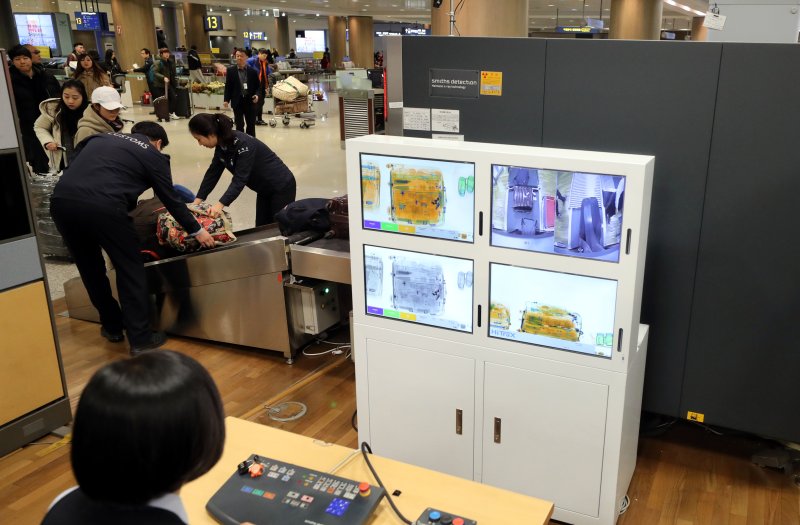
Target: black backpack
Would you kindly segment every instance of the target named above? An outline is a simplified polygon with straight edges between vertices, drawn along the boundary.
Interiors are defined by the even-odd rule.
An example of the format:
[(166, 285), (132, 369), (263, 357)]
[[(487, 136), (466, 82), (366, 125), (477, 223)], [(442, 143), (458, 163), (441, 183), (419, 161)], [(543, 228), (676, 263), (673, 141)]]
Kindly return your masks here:
[(309, 198), (296, 201), (287, 205), (276, 214), (275, 218), (278, 223), (282, 235), (289, 236), (299, 232), (311, 230), (321, 232), (328, 232), (330, 228), (329, 214), (326, 205), (329, 199), (319, 198)]

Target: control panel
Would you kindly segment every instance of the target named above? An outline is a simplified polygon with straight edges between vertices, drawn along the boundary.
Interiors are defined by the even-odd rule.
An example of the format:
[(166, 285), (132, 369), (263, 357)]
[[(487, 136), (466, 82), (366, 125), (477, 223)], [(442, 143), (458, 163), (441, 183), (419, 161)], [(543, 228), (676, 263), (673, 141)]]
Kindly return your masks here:
[(248, 459), (239, 464), (237, 470), (207, 503), (206, 509), (219, 522), (226, 525), (237, 525), (243, 522), (263, 523), (331, 525), (335, 524), (358, 525), (365, 524), (385, 494), (383, 489), (365, 482), (358, 482), (257, 455), (251, 455)]
[(415, 523), (415, 525), (477, 525), (477, 521), (466, 518), (444, 511), (433, 508), (427, 508), (420, 516)]

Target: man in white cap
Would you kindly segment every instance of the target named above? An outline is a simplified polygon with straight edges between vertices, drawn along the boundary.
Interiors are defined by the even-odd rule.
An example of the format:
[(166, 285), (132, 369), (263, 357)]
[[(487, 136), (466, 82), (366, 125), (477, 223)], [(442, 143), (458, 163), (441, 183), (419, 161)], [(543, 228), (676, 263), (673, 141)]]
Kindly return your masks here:
[(83, 116), (78, 123), (76, 135), (74, 141), (76, 146), (86, 138), (96, 134), (110, 132), (120, 132), (125, 125), (119, 116), (120, 110), (124, 108), (121, 102), (120, 94), (114, 88), (107, 86), (102, 86), (95, 89), (91, 96), (91, 105), (86, 108)]

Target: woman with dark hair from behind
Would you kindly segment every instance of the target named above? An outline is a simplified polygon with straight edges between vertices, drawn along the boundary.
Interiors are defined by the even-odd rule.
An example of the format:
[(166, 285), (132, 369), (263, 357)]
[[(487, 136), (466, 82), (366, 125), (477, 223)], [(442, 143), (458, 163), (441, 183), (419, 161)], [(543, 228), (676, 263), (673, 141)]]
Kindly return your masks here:
[(68, 159), (73, 155), (75, 143), (74, 139), (77, 132), (78, 123), (89, 103), (84, 85), (80, 81), (73, 79), (67, 79), (61, 87), (61, 97), (48, 99), (40, 103), (41, 114), (34, 124), (34, 131), (43, 148), (48, 152), (51, 172), (57, 172), (68, 165)]
[(198, 113), (189, 122), (189, 131), (201, 146), (215, 149), (214, 156), (197, 193), (196, 204), (205, 200), (214, 189), (226, 167), (232, 172), (233, 178), (226, 191), (210, 209), (211, 216), (219, 215), (225, 206), (230, 206), (246, 186), (257, 193), (255, 225), (259, 226), (274, 223), (274, 215), (286, 205), (294, 201), (296, 194), (296, 183), (294, 175), (279, 157), (262, 142), (251, 136), (233, 129), (233, 121), (224, 114)]
[(105, 70), (112, 79), (114, 75), (123, 74), (124, 72), (117, 59), (115, 53), (113, 49), (106, 49), (103, 65)]
[(81, 396), (74, 420), (71, 456), (72, 466), (78, 485), (56, 497), (41, 525), (95, 525), (113, 523), (117, 525), (183, 525), (188, 523), (187, 513), (177, 493), (184, 484), (207, 473), (221, 457), (225, 438), (224, 415), (219, 393), (209, 373), (191, 357), (171, 351), (150, 351), (130, 359), (113, 362), (100, 369), (90, 380)]

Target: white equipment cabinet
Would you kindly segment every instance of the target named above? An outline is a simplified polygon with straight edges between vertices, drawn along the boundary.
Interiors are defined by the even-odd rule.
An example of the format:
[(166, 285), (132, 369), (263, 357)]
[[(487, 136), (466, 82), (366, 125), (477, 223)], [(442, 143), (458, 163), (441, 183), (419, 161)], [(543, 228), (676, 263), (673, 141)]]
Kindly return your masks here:
[[(381, 136), (374, 135), (347, 140), (347, 158), (353, 298), (353, 327), (360, 440), (369, 442), (374, 453), (555, 502), (554, 519), (576, 524), (615, 524), (635, 466), (648, 327), (638, 325), (654, 158), (642, 156)], [(569, 250), (555, 245), (566, 226), (583, 248)], [(519, 219), (520, 228), (508, 224)]]

